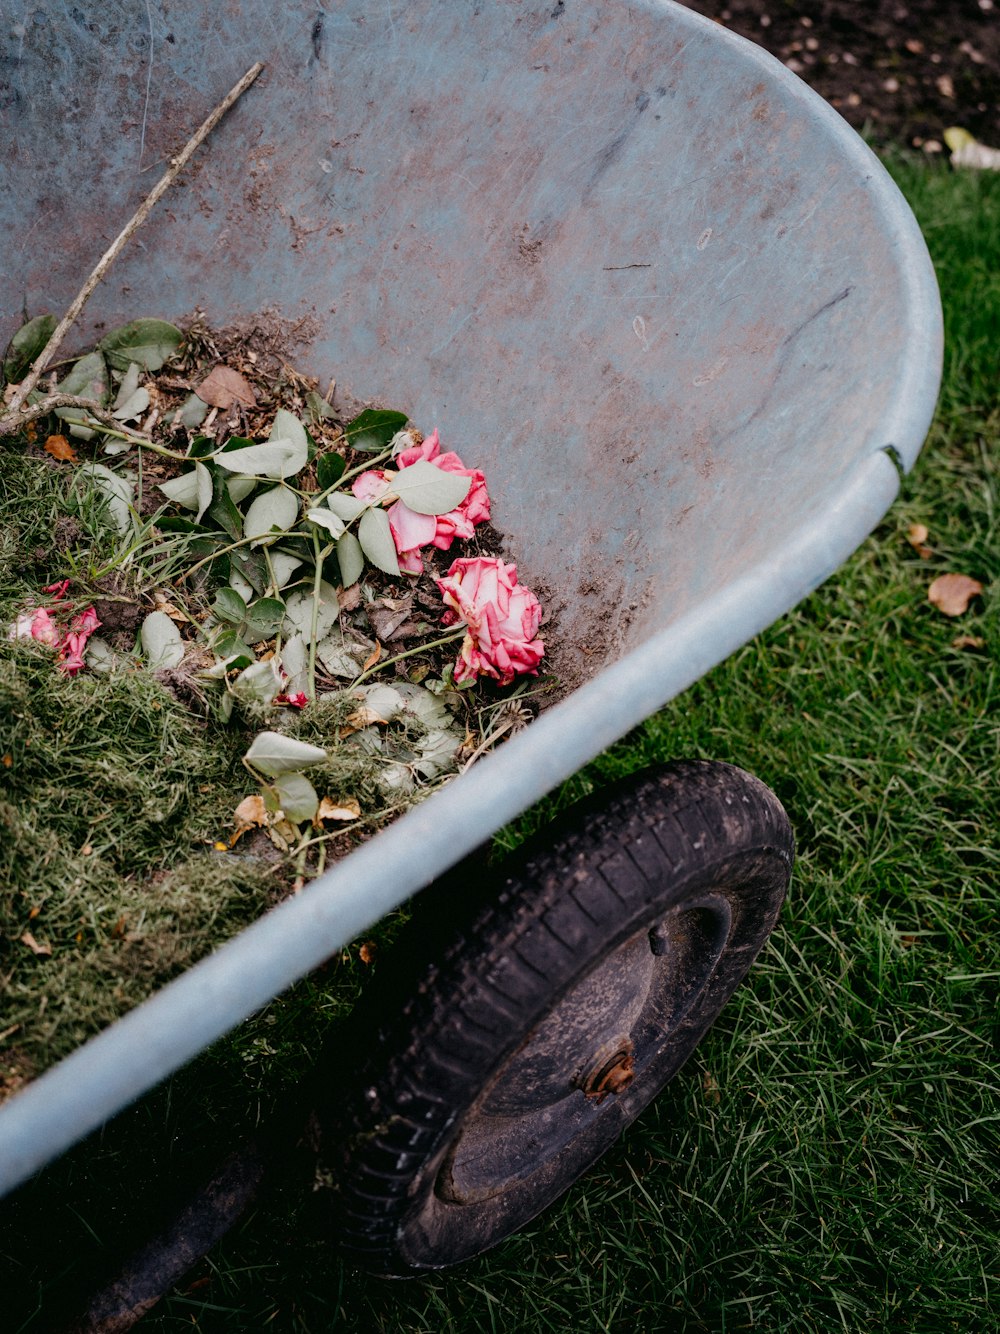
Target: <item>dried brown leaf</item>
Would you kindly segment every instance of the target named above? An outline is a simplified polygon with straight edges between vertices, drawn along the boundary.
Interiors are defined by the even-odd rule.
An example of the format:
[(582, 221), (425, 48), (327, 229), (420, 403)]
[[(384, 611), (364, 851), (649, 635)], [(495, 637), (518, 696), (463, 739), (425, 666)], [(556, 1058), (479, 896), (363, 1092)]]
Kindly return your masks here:
[[(372, 667), (378, 662), (382, 655), (382, 645), (376, 641), (376, 645), (363, 664), (362, 672), (368, 671)], [(378, 721), (386, 721), (382, 719), (375, 719)]]
[(357, 608), (361, 600), (361, 586), (359, 582), (345, 589), (337, 588), (337, 597), (339, 608), (342, 613), (351, 611)]
[(29, 948), (35, 956), (44, 957), (51, 957), (52, 953), (51, 946), (46, 943), (37, 941), (31, 932), (25, 931), (20, 938), (21, 942)]
[(357, 731), (372, 725), (378, 725), (387, 726), (389, 721), (372, 708), (366, 705), (362, 704), (347, 717), (344, 725), (339, 732), (339, 736), (343, 739)]
[(218, 409), (225, 410), (238, 403), (245, 407), (255, 407), (257, 402), (254, 389), (246, 379), (237, 371), (225, 365), (217, 365), (194, 391), (201, 400)]
[(983, 637), (965, 634), (957, 636), (951, 643), (951, 646), (958, 650), (978, 650), (984, 648), (986, 642)]
[(926, 545), (929, 531), (926, 525), (914, 523), (910, 525), (907, 531), (907, 540), (923, 559), (929, 558), (933, 553), (932, 548)]
[(163, 612), (174, 621), (183, 624), (188, 623), (189, 618), (176, 605), (171, 602), (161, 590), (156, 590), (153, 594), (155, 609)]
[(351, 798), (341, 802), (334, 802), (330, 797), (323, 797), (320, 802), (317, 812), (316, 821), (332, 820), (344, 822), (360, 818), (361, 812), (360, 805), (355, 799)]
[(47, 439), (43, 447), (45, 452), (49, 454), (54, 458), (61, 461), (74, 462), (78, 461), (77, 455), (67, 437), (61, 434), (51, 434)]
[(972, 598), (983, 592), (983, 586), (978, 580), (962, 574), (946, 574), (939, 577), (932, 582), (928, 590), (928, 600), (944, 614), (950, 617), (955, 617), (965, 613)]
[(254, 794), (243, 799), (234, 810), (234, 820), (237, 827), (237, 836), (253, 826), (264, 826), (269, 822), (263, 799), (260, 794)]
[(372, 941), (365, 941), (359, 948), (359, 957), (362, 963), (369, 966), (373, 961), (377, 952), (378, 947), (376, 942)]
[(721, 1092), (718, 1084), (711, 1072), (705, 1071), (703, 1075), (703, 1088), (706, 1101), (718, 1106), (721, 1101)]

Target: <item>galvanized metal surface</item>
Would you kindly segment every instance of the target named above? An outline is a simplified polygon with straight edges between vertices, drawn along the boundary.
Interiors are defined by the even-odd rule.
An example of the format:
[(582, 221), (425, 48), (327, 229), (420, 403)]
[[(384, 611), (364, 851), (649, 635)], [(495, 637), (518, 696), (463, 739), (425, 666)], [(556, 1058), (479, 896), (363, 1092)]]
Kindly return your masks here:
[(338, 948), (795, 604), (842, 563), (889, 507), (899, 484), (890, 449), (909, 466), (917, 455), (933, 410), (940, 368), (941, 316), (932, 270), (914, 219), (877, 161), (837, 115), (767, 54), (668, 1), (450, 4), (233, 0), (211, 7), (186, 0), (114, 0), (97, 8), (0, 0), (0, 130), (9, 149), (0, 252), (0, 338), (29, 313), (65, 308), (97, 256), (151, 185), (152, 172), (254, 59), (269, 62), (264, 76), (217, 131), (185, 185), (164, 202), (91, 302), (80, 338), (139, 314), (181, 318), (199, 305), (216, 324), (272, 309), (310, 334), (297, 362), (323, 378), (335, 374), (347, 397), (402, 407), (484, 471), (522, 578), (545, 592), (560, 634), (579, 649), (563, 663), (574, 693), (490, 758), (43, 1077), (0, 1111), (0, 1189), (11, 1187)]

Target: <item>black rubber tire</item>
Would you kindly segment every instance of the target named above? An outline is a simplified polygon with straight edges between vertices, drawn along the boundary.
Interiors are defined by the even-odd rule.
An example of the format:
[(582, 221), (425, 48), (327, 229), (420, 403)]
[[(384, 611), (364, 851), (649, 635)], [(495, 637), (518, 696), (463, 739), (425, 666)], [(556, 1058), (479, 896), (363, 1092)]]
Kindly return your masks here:
[(792, 871), (793, 835), (781, 804), (762, 783), (738, 769), (721, 763), (681, 762), (634, 776), (573, 807), (500, 867), (489, 885), (449, 882), (442, 891), (426, 891), (448, 929), (435, 941), (427, 925), (410, 941), (382, 964), (389, 983), (360, 1010), (350, 1048), (341, 1049), (322, 1119), (328, 1158), (337, 1178), (337, 1229), (356, 1262), (382, 1275), (409, 1275), (454, 1264), (483, 1251), (518, 1229), (561, 1194), (608, 1148), (687, 1059), (748, 970), (774, 925)]

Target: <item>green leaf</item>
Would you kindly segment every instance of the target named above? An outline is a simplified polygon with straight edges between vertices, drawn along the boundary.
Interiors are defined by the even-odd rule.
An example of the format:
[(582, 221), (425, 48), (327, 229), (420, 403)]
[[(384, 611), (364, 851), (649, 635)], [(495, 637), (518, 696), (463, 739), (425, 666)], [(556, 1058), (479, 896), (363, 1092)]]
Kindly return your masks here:
[(346, 442), (353, 449), (360, 452), (381, 452), (387, 447), (394, 435), (406, 425), (408, 419), (406, 414), (397, 411), (377, 409), (365, 409), (345, 427)]
[(284, 817), (296, 825), (314, 819), (319, 805), (318, 795), (312, 785), (302, 774), (295, 773), (283, 775), (277, 778), (274, 785)]
[(98, 345), (114, 368), (125, 371), (130, 363), (136, 362), (150, 371), (158, 370), (176, 353), (183, 340), (181, 331), (168, 322), (157, 319), (142, 318), (131, 322), (107, 334)]
[(51, 314), (45, 314), (36, 317), (23, 325), (15, 332), (6, 350), (3, 363), (3, 377), (7, 383), (17, 383), (21, 381), (31, 366), (47, 345), (56, 327), (57, 321)]
[(134, 496), (132, 485), (123, 477), (113, 472), (102, 464), (93, 463), (80, 470), (80, 475), (91, 480), (95, 488), (106, 502), (110, 516), (121, 534), (128, 535), (132, 533), (134, 521)]
[(264, 597), (257, 600), (249, 608), (244, 632), (247, 639), (253, 644), (269, 639), (277, 633), (285, 617), (286, 607), (281, 599)]
[(174, 416), (174, 424), (190, 430), (197, 429), (204, 422), (209, 410), (209, 405), (192, 392), (187, 396)]
[(228, 630), (221, 634), (213, 645), (213, 651), (225, 661), (227, 669), (242, 669), (253, 663), (255, 659), (252, 651), (234, 630)]
[(230, 687), (231, 692), (244, 701), (267, 705), (271, 703), (281, 687), (276, 665), (273, 660), (253, 662), (243, 670)]
[(338, 626), (327, 638), (317, 645), (316, 655), (328, 673), (341, 678), (353, 679), (360, 673), (364, 652), (360, 647), (346, 638)]
[(336, 484), (345, 471), (346, 461), (342, 455), (332, 452), (321, 454), (317, 461), (317, 478), (321, 489), (326, 490)]
[(243, 535), (243, 517), (229, 493), (227, 480), (218, 471), (215, 475), (214, 496), (213, 503), (207, 508), (208, 517), (233, 541), (238, 541)]
[(195, 518), (198, 522), (212, 501), (213, 493), (212, 476), (207, 467), (201, 462), (196, 462), (194, 469), (157, 486), (168, 499), (185, 508), (195, 511)]
[(279, 408), (275, 415), (269, 435), (269, 442), (285, 441), (293, 445), (302, 459), (292, 471), (297, 472), (307, 463), (309, 445), (307, 431), (297, 416), (283, 408)]
[(273, 731), (264, 731), (255, 738), (245, 757), (256, 769), (272, 777), (299, 772), (326, 759), (328, 753), (323, 749)]
[(307, 392), (306, 403), (311, 420), (316, 423), (336, 417), (336, 411), (315, 390)]
[(287, 693), (292, 694), (308, 690), (308, 648), (305, 638), (299, 634), (294, 634), (281, 647), (281, 667), (288, 677), (285, 687)]
[(388, 517), (382, 509), (368, 508), (361, 516), (358, 531), (358, 539), (365, 555), (371, 563), (384, 572), (394, 576), (400, 573), (395, 545), (391, 532)]
[(281, 487), (274, 487), (258, 496), (249, 506), (244, 521), (244, 537), (256, 539), (252, 545), (261, 545), (274, 541), (292, 527), (298, 518), (299, 506), (298, 498), (293, 491)]
[(302, 563), (301, 559), (289, 553), (280, 551), (271, 551), (271, 563), (277, 588), (280, 590), (286, 586), (295, 571)]
[(198, 459), (203, 459), (212, 455), (216, 452), (216, 446), (214, 440), (209, 436), (200, 435), (194, 437), (189, 445), (187, 453), (189, 458)]
[[(110, 394), (109, 378), (105, 361), (99, 352), (91, 352), (76, 361), (64, 378), (57, 386), (57, 392), (86, 397), (95, 401), (100, 405), (105, 404)], [(70, 408), (58, 410), (73, 415), (79, 415), (82, 410)]]
[[(204, 526), (179, 516), (168, 516), (156, 519), (156, 525), (163, 533), (179, 533), (183, 534), (204, 533), (208, 531)], [(153, 554), (151, 551), (146, 554)]]
[(431, 779), (455, 767), (456, 753), (463, 738), (453, 730), (447, 729), (429, 730), (418, 746), (418, 757), (413, 766), (420, 775), (427, 779)]
[[(314, 593), (310, 590), (294, 592), (288, 596), (285, 608), (285, 625), (301, 635), (308, 645), (312, 637)], [(335, 589), (327, 582), (321, 580), (319, 590), (320, 597), (316, 610), (316, 640), (324, 639), (336, 623), (339, 615), (339, 604)]]
[(235, 568), (231, 568), (229, 574), (229, 586), (247, 603), (252, 599), (255, 590), (248, 580), (245, 579), (239, 569)]
[(334, 492), (327, 497), (326, 504), (333, 513), (346, 522), (351, 522), (369, 507), (369, 502), (363, 501), (351, 494), (344, 492)]
[(212, 609), (214, 613), (219, 619), (230, 623), (236, 626), (242, 625), (247, 613), (247, 605), (242, 596), (232, 587), (225, 587), (218, 590)]
[(419, 461), (399, 471), (392, 483), (392, 491), (410, 509), (422, 515), (441, 515), (454, 509), (467, 497), (473, 479), (448, 472), (427, 461)]
[(243, 576), (258, 594), (263, 594), (267, 585), (268, 573), (265, 561), (262, 553), (244, 548), (231, 552), (229, 558)]
[(304, 518), (324, 528), (336, 538), (343, 534), (345, 530), (344, 521), (327, 509), (322, 506), (306, 511)]
[(337, 542), (336, 552), (343, 585), (347, 587), (357, 582), (364, 570), (364, 557), (360, 543), (353, 533), (345, 532), (340, 537)]
[(263, 444), (257, 444), (241, 449), (225, 450), (216, 456), (215, 462), (228, 471), (248, 475), (255, 478), (283, 479), (298, 472), (305, 463), (307, 446), (304, 439), (301, 444), (285, 439), (275, 439)]
[(198, 483), (196, 473), (192, 470), (170, 479), (166, 482), (157, 484), (157, 488), (172, 502), (186, 509), (193, 510), (197, 509), (198, 503)]
[(144, 619), (140, 632), (140, 642), (148, 667), (152, 670), (175, 668), (184, 656), (184, 645), (178, 628), (171, 618), (163, 611), (154, 611)]
[(140, 369), (138, 363), (132, 363), (124, 374), (112, 408), (112, 415), (121, 422), (133, 420), (148, 408), (150, 401), (149, 391), (139, 385)]
[(257, 479), (236, 477), (229, 480), (226, 484), (227, 492), (234, 505), (238, 505), (250, 494), (255, 490), (259, 483)]

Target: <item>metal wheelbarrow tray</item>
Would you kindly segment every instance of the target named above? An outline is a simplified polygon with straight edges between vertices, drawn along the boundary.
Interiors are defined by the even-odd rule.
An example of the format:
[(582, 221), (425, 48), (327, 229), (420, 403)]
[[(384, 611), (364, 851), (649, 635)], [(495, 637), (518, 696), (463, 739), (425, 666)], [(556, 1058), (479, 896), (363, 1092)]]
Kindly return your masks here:
[[(63, 310), (99, 251), (149, 187), (141, 168), (165, 158), (253, 60), (268, 66), (92, 298), (83, 335), (143, 313), (178, 319), (200, 306), (215, 325), (271, 309), (312, 329), (303, 369), (337, 379), (348, 396), (403, 407), (487, 473), (497, 520), (528, 584), (547, 590), (555, 621), (589, 649), (569, 670), (571, 693), (503, 747), (36, 1081), (0, 1111), (0, 1183), (8, 1190), (167, 1075), (449, 867), (808, 594), (839, 566), (886, 513), (930, 423), (940, 374), (941, 318), (932, 269), (915, 221), (876, 158), (827, 105), (767, 54), (668, 0), (575, 0), (479, 5), (243, 0), (208, 7), (189, 0), (117, 0), (85, 11), (56, 0), (43, 13), (15, 0), (4, 9), (7, 51), (0, 116), (7, 152), (0, 333), (9, 337), (26, 308)], [(440, 1198), (467, 1205), (469, 1241), (415, 1239), (410, 1257), (381, 1259), (382, 1267), (432, 1267), (497, 1239), (476, 1233), (475, 1200), (504, 1198), (503, 1165), (475, 1181), (475, 1144), (464, 1167), (452, 1156)], [(631, 1097), (632, 1055), (600, 1048), (578, 1095), (587, 1115), (604, 1116)], [(702, 885), (687, 924), (707, 922), (702, 987), (728, 948)], [(653, 920), (606, 927), (609, 951), (657, 933)], [(613, 802), (596, 821), (619, 844), (626, 810)], [(761, 917), (741, 977), (773, 921), (774, 903)], [(549, 1015), (569, 993), (568, 974), (550, 984)], [(570, 835), (559, 845), (571, 869), (585, 854)], [(487, 1109), (496, 1121), (522, 1114), (500, 1100)], [(500, 1153), (517, 1177), (509, 1125)], [(425, 1155), (425, 1174), (447, 1153), (442, 1146)]]

